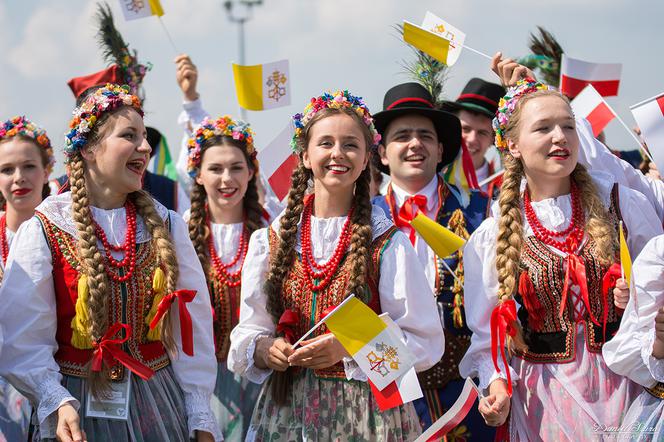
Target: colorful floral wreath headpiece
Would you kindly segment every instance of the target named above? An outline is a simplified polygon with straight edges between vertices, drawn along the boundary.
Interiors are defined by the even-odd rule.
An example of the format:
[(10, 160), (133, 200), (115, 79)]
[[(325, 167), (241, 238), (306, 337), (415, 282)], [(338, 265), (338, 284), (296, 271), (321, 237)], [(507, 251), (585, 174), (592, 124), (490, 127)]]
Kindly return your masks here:
[(41, 128), (29, 120), (24, 116), (17, 116), (4, 122), (0, 127), (0, 140), (12, 138), (19, 135), (33, 139), (37, 144), (40, 147), (45, 150), (48, 158), (48, 164), (46, 165), (46, 169), (50, 175), (55, 161), (52, 145), (47, 135), (45, 130)]
[(495, 146), (502, 152), (507, 151), (508, 145), (505, 136), (505, 131), (510, 118), (516, 107), (518, 102), (523, 96), (536, 91), (551, 89), (547, 85), (540, 83), (529, 77), (519, 80), (515, 86), (509, 88), (505, 96), (500, 100), (497, 112), (492, 124), (495, 132)]
[(131, 106), (143, 117), (140, 99), (136, 96), (131, 94), (129, 86), (125, 85), (118, 85), (109, 83), (88, 96), (82, 104), (73, 111), (73, 117), (69, 124), (70, 131), (65, 134), (65, 144), (64, 153), (68, 159), (85, 146), (90, 132), (100, 117), (105, 113), (123, 106)]
[(370, 111), (364, 102), (361, 97), (352, 95), (347, 89), (343, 91), (337, 91), (333, 93), (325, 92), (321, 96), (312, 98), (302, 113), (295, 114), (292, 118), (295, 126), (295, 131), (291, 141), (291, 147), (294, 153), (299, 153), (299, 148), (296, 141), (302, 136), (304, 128), (317, 112), (327, 108), (338, 109), (346, 107), (354, 110), (368, 127), (373, 139), (373, 147), (377, 146), (381, 139), (380, 134), (376, 131)]
[(187, 169), (188, 173), (192, 178), (196, 176), (201, 166), (201, 149), (204, 142), (208, 139), (218, 136), (229, 136), (236, 140), (245, 142), (247, 152), (252, 159), (254, 170), (258, 171), (258, 163), (256, 159), (256, 152), (254, 144), (254, 134), (249, 124), (240, 120), (233, 120), (230, 116), (226, 115), (218, 118), (215, 120), (206, 117), (198, 127), (194, 131), (193, 135), (188, 141), (188, 164)]

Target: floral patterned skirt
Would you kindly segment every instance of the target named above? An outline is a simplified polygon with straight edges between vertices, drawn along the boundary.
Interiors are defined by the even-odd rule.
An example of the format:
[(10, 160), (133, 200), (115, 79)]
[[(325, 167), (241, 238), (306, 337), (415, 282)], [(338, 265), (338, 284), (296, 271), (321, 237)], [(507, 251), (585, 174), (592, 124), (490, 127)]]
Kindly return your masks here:
[(218, 422), (220, 430), (226, 442), (239, 442), (245, 439), (256, 403), (262, 386), (253, 383), (242, 377), (229, 371), (225, 361), (218, 363), (217, 379), (211, 405)]
[(324, 379), (316, 377), (312, 370), (305, 370), (294, 378), (288, 405), (279, 407), (271, 398), (270, 379), (264, 386), (255, 409), (246, 441), (352, 441), (356, 442), (369, 441), (381, 441), (390, 442), (415, 440), (422, 432), (414, 406), (410, 403), (382, 412), (378, 409), (368, 383), (364, 382), (335, 379)]
[[(128, 421), (87, 417), (85, 414), (87, 385), (86, 379), (63, 375), (62, 385), (82, 404), (79, 410), (82, 427), (86, 434), (89, 441), (116, 442), (189, 441), (186, 410), (183, 393), (174, 375), (171, 366), (158, 370), (147, 382), (136, 376), (131, 376), (131, 388)], [(32, 440), (41, 441), (38, 427)]]

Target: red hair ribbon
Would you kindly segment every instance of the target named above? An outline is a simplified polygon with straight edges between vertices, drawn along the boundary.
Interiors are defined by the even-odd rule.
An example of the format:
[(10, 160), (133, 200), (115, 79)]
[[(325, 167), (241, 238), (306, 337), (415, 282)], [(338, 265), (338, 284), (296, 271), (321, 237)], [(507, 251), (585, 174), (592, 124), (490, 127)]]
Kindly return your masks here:
[[(93, 342), (94, 349), (92, 361), (92, 371), (99, 372), (102, 368), (102, 363), (104, 360), (109, 367), (113, 366), (115, 361), (119, 362), (132, 372), (147, 381), (154, 373), (154, 371), (126, 353), (119, 347), (131, 337), (132, 329), (128, 324), (116, 323), (109, 327), (106, 333), (102, 338), (100, 342)], [(123, 328), (126, 333), (126, 337), (113, 339)]]
[(515, 324), (517, 320), (516, 305), (514, 299), (510, 299), (501, 303), (495, 307), (492, 312), (490, 321), (491, 333), (491, 348), (493, 364), (497, 372), (501, 372), (498, 362), (498, 348), (500, 345), (500, 355), (506, 369), (508, 395), (512, 397), (512, 387), (511, 376), (505, 352), (505, 348), (507, 335), (514, 337), (517, 331)]
[(295, 335), (295, 328), (299, 321), (300, 317), (299, 313), (295, 310), (291, 309), (286, 309), (283, 313), (280, 318), (276, 329), (277, 333), (282, 333), (284, 337), (288, 343), (292, 344), (296, 342)]
[(194, 290), (179, 290), (164, 296), (159, 305), (156, 313), (150, 325), (150, 329), (154, 329), (160, 320), (167, 312), (177, 297), (179, 310), (180, 324), (182, 343), (182, 349), (184, 353), (190, 356), (194, 356), (193, 333), (193, 329), (192, 320), (185, 303), (191, 302), (194, 298), (197, 292)]

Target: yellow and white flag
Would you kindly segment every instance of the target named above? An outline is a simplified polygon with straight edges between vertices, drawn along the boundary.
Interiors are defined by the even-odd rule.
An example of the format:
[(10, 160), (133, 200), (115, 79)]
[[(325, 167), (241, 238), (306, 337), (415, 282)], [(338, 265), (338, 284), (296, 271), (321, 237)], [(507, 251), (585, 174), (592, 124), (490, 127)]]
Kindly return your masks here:
[(425, 29), (407, 21), (403, 22), (403, 37), (404, 41), (444, 64), (448, 64), (448, 55), (451, 41), (442, 36)]
[(126, 20), (134, 20), (155, 15), (159, 17), (163, 16), (164, 12), (159, 0), (119, 0), (123, 14)]
[(460, 30), (434, 14), (428, 11), (427, 12), (421, 27), (428, 31), (439, 35), (450, 41), (446, 64), (451, 67), (458, 59), (462, 50), (466, 35)]
[(290, 105), (290, 77), (288, 59), (260, 65), (247, 66), (232, 64), (237, 96), (240, 106), (246, 109), (255, 111), (271, 109)]
[(434, 251), (438, 257), (443, 258), (447, 257), (463, 247), (466, 241), (456, 234), (428, 217), (420, 212), (415, 217), (411, 222), (411, 225), (424, 240)]
[(369, 307), (355, 297), (349, 297), (342, 304), (323, 319), (328, 328), (334, 335), (363, 371), (378, 390), (382, 390), (393, 382), (400, 378), (414, 366), (414, 357), (397, 334)]
[(620, 223), (619, 241), (620, 243), (620, 255), (621, 267), (623, 275), (622, 276), (629, 287), (629, 283), (630, 285), (632, 262), (629, 250), (626, 241), (624, 233), (624, 229), (622, 221)]

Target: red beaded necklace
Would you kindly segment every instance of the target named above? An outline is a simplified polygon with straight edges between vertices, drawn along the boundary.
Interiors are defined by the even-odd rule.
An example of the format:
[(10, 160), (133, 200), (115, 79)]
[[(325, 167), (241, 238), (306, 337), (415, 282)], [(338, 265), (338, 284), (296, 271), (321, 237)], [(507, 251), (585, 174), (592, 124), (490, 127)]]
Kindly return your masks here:
[(7, 260), (9, 250), (9, 246), (6, 233), (7, 222), (6, 221), (6, 213), (0, 219), (0, 248), (2, 259), (3, 266), (5, 265)]
[[(527, 220), (537, 238), (544, 243), (552, 246), (567, 253), (575, 254), (576, 250), (583, 240), (584, 232), (585, 218), (582, 207), (578, 188), (576, 184), (572, 181), (571, 190), (572, 218), (568, 227), (560, 232), (547, 229), (540, 222), (532, 206), (528, 187), (524, 193), (524, 207)], [(561, 241), (554, 238), (566, 237)]]
[[(221, 283), (230, 287), (237, 287), (241, 282), (241, 272), (246, 256), (248, 247), (249, 235), (247, 228), (244, 225), (240, 238), (237, 252), (233, 259), (228, 263), (224, 264), (216, 253), (212, 232), (209, 214), (207, 220), (208, 227), (210, 234), (207, 241), (209, 254), (216, 273)], [(229, 272), (229, 269), (236, 265), (240, 261), (239, 268), (234, 272)]]
[[(302, 259), (307, 284), (310, 290), (317, 291), (324, 289), (330, 282), (337, 270), (343, 257), (349, 248), (353, 228), (352, 227), (351, 220), (355, 207), (351, 207), (346, 220), (343, 226), (338, 243), (331, 258), (324, 264), (320, 265), (316, 263), (312, 253), (311, 244), (311, 220), (314, 198), (313, 194), (305, 204), (302, 216), (301, 233)], [(317, 285), (314, 280), (322, 280)]]
[[(111, 245), (108, 241), (106, 234), (96, 221), (93, 221), (97, 238), (102, 242), (109, 267), (106, 267), (106, 272), (111, 279), (117, 282), (125, 282), (132, 276), (136, 263), (136, 210), (134, 206), (131, 202), (127, 201), (125, 205), (127, 229), (123, 245), (117, 246)], [(111, 253), (112, 251), (117, 252), (124, 252), (124, 256), (122, 260), (116, 260)], [(126, 272), (122, 275), (112, 271), (112, 268), (120, 269), (129, 266)]]

